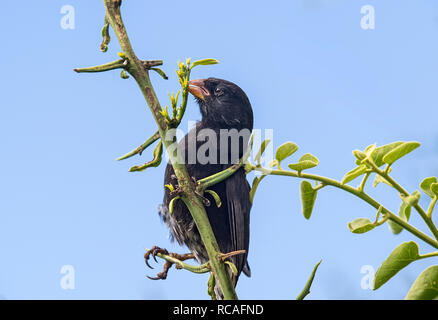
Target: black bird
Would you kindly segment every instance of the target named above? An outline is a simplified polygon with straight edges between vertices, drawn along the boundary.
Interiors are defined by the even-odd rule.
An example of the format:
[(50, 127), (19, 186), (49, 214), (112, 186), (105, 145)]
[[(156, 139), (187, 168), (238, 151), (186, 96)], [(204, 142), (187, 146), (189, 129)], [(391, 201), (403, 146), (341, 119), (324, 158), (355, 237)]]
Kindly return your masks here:
[[(253, 114), (250, 102), (244, 91), (234, 83), (221, 79), (210, 78), (189, 81), (189, 92), (194, 95), (199, 105), (202, 116), (202, 120), (182, 139), (179, 145), (183, 152), (187, 169), (190, 176), (198, 180), (224, 170), (240, 159), (246, 150), (250, 134), (253, 128)], [(247, 260), (249, 245), (250, 212), (251, 206), (249, 199), (250, 188), (243, 167), (225, 180), (209, 188), (219, 194), (222, 204), (218, 209), (212, 196), (206, 192), (205, 196), (211, 203), (206, 209), (212, 228), (222, 254), (238, 250), (246, 250), (245, 254), (236, 255), (229, 258), (237, 267), (238, 275), (234, 276), (230, 271), (234, 287), (241, 272), (250, 277), (250, 270)], [(169, 214), (168, 206), (173, 197), (169, 190), (165, 188), (164, 200), (159, 209), (159, 213), (165, 223), (170, 230), (171, 239), (176, 241), (181, 245), (185, 244), (200, 264), (208, 261), (208, 256), (200, 237), (199, 233), (189, 211), (181, 200), (176, 200), (174, 204), (173, 213)], [(164, 183), (173, 185), (177, 184), (172, 166), (168, 163), (165, 174)], [(225, 132), (237, 132), (241, 135), (236, 142), (236, 136), (226, 135)], [(216, 288), (217, 298), (222, 298), (221, 291)], [(190, 150), (190, 145), (196, 146), (195, 150)], [(192, 155), (195, 151), (197, 156)]]

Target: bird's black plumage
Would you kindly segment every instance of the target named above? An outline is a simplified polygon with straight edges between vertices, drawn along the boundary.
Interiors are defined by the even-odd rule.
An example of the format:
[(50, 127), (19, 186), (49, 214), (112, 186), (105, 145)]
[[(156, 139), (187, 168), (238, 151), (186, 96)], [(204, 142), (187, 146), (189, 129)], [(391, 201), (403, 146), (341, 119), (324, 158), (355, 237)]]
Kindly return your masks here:
[[(203, 80), (194, 80), (190, 82), (190, 91), (197, 99), (203, 119), (179, 142), (179, 147), (184, 150), (186, 167), (190, 176), (198, 180), (223, 170), (235, 163), (245, 152), (250, 133), (253, 128), (253, 114), (250, 102), (243, 90), (233, 83), (220, 79), (211, 78)], [(218, 208), (210, 194), (205, 194), (212, 204), (206, 208), (210, 222), (221, 252), (226, 253), (238, 250), (246, 250), (246, 254), (233, 256), (229, 259), (236, 265), (239, 276), (242, 271), (250, 277), (250, 271), (247, 261), (247, 257), (249, 246), (249, 232), (251, 204), (249, 200), (250, 187), (247, 181), (243, 167), (229, 178), (209, 188), (218, 194), (222, 202), (222, 206)], [(175, 200), (172, 215), (168, 209), (169, 203), (172, 198), (168, 189), (165, 188), (164, 199), (159, 211), (160, 215), (170, 230), (171, 238), (188, 247), (200, 263), (208, 262), (208, 256), (196, 227), (189, 211), (181, 200)], [(173, 168), (169, 163), (166, 169), (164, 183), (176, 185)], [(233, 131), (241, 133), (237, 149), (233, 144), (232, 139), (224, 133)], [(208, 159), (208, 163), (201, 157), (205, 153)], [(234, 286), (239, 278), (233, 276)], [(227, 139), (228, 146), (221, 145)], [(197, 152), (197, 157), (193, 157), (193, 152)], [(190, 145), (197, 147), (190, 149)], [(213, 148), (217, 151), (215, 155)]]

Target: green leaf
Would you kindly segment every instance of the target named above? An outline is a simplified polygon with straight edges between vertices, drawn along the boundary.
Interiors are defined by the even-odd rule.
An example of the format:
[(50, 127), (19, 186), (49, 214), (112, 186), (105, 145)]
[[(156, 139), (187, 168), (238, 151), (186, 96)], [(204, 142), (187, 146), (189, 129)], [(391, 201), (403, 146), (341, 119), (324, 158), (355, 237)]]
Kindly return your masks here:
[(353, 154), (356, 158), (359, 162), (360, 161), (364, 160), (367, 156), (365, 153), (359, 150), (355, 150), (354, 149)]
[[(371, 158), (378, 167), (380, 167), (386, 163), (384, 162), (383, 161), (383, 157), (392, 150), (394, 149), (403, 143), (404, 142), (395, 142), (376, 148), (372, 153)], [(359, 165), (360, 165), (360, 159), (355, 162)], [(367, 149), (372, 147), (370, 145)]]
[(438, 183), (433, 183), (430, 188), (432, 192), (433, 192), (435, 196), (438, 196)]
[(288, 167), (293, 170), (300, 172), (307, 169), (317, 166), (317, 163), (310, 161), (306, 160), (308, 161), (301, 161), (297, 163), (293, 164), (289, 164)]
[(376, 144), (374, 144), (369, 146), (364, 150), (366, 151), (355, 150), (353, 151), (353, 155), (355, 156), (357, 160), (356, 162), (358, 165), (362, 164), (364, 160), (369, 159), (375, 151), (376, 149)]
[(266, 175), (261, 175), (260, 177), (256, 177), (254, 178), (250, 192), (249, 199), (250, 197), (250, 203), (253, 203), (255, 195), (255, 194), (259, 185), (262, 180), (262, 179), (266, 177)]
[(300, 158), (298, 163), (288, 165), (290, 169), (300, 172), (307, 169), (312, 168), (318, 165), (319, 164), (319, 160), (314, 156), (308, 153), (306, 154), (305, 154)]
[(367, 171), (367, 167), (364, 165), (360, 165), (360, 166), (350, 171), (343, 177), (342, 184), (345, 184), (352, 181), (353, 180), (362, 175)]
[(404, 156), (408, 154), (420, 146), (420, 143), (416, 142), (404, 142), (389, 152), (384, 156), (382, 160), (386, 163), (390, 165), (391, 165), (396, 161)]
[(309, 181), (303, 180), (301, 183), (300, 190), (302, 205), (302, 211), (305, 218), (308, 219), (310, 218), (315, 202), (317, 195), (317, 191), (313, 189), (312, 185)]
[(199, 65), (211, 65), (218, 64), (219, 62), (218, 60), (210, 58), (206, 59), (205, 59), (194, 61), (191, 67), (192, 68)]
[[(402, 202), (402, 203), (399, 210), (399, 214), (400, 218), (401, 218), (407, 222), (408, 222), (411, 214), (411, 206), (405, 202)], [(388, 225), (390, 229), (393, 234), (400, 234), (403, 229), (404, 228), (390, 220), (388, 220)]]
[(313, 155), (309, 153), (304, 154), (300, 159), (299, 162), (307, 161), (311, 161), (317, 164), (319, 164), (319, 159)]
[(259, 150), (254, 159), (257, 163), (260, 163), (261, 157), (265, 151), (266, 148), (269, 144), (271, 140), (267, 139), (262, 142)]
[(369, 146), (364, 150), (366, 151), (364, 151), (367, 157), (371, 156), (373, 154), (377, 147), (377, 144), (374, 144)]
[(388, 226), (391, 232), (396, 235), (402, 232), (403, 230), (403, 228), (401, 226), (390, 220), (386, 221), (388, 222)]
[(365, 218), (359, 218), (355, 220), (349, 223), (348, 222), (348, 227), (351, 232), (359, 234), (367, 232), (375, 228), (375, 224), (370, 221), (369, 219)]
[(418, 278), (414, 282), (405, 298), (407, 300), (432, 300), (438, 298), (438, 266), (431, 266), (422, 272)]
[(421, 182), (420, 186), (421, 190), (431, 197), (433, 198), (435, 195), (433, 191), (432, 193), (431, 186), (432, 184), (437, 183), (437, 178), (435, 177), (428, 177), (430, 178), (426, 178)]
[(276, 156), (275, 157), (278, 163), (278, 164), (282, 161), (290, 156), (298, 150), (298, 147), (295, 143), (291, 142), (287, 142), (278, 147), (278, 148), (276, 152)]
[(403, 202), (401, 205), (399, 212), (399, 214), (400, 218), (401, 218), (407, 222), (408, 222), (411, 214), (411, 209), (412, 207), (407, 204)]
[(382, 264), (377, 271), (375, 275), (373, 290), (378, 289), (396, 274), (412, 262), (420, 258), (418, 245), (412, 241), (403, 243), (396, 248)]
[(376, 148), (371, 157), (375, 164), (379, 167), (380, 167), (386, 163), (383, 161), (383, 157), (388, 153), (392, 151), (392, 150), (396, 148), (404, 142), (395, 142)]

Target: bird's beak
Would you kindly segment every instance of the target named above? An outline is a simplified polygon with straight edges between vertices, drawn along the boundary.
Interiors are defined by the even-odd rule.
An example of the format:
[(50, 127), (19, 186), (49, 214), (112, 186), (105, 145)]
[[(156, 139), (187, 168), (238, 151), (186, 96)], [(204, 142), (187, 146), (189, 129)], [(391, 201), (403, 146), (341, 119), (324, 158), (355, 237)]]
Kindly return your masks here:
[(204, 101), (206, 97), (210, 96), (210, 94), (204, 85), (205, 79), (195, 79), (197, 80), (193, 80), (189, 81), (189, 85), (188, 90), (191, 94), (200, 99)]

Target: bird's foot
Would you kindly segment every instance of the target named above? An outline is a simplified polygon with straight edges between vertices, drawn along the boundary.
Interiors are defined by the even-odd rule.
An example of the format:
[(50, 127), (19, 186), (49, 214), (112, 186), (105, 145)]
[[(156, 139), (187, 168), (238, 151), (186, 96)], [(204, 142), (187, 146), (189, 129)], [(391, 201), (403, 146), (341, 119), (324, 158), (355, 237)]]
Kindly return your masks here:
[[(165, 249), (160, 248), (156, 246), (146, 252), (144, 256), (146, 264), (149, 268), (154, 269), (150, 266), (148, 261), (151, 255), (156, 262), (158, 262), (156, 258), (157, 254), (166, 255), (177, 260), (182, 261), (195, 258), (192, 253), (184, 254), (170, 253)], [(156, 277), (152, 277), (148, 276), (147, 277), (152, 280), (165, 280), (167, 277), (168, 271), (174, 263), (167, 260), (166, 261), (161, 272), (157, 273)], [(181, 267), (177, 264), (175, 269), (181, 269)]]
[(165, 280), (167, 277), (168, 271), (171, 267), (172, 265), (173, 264), (167, 261), (166, 261), (161, 272), (157, 273), (156, 277), (146, 276), (151, 280)]
[(150, 268), (153, 269), (153, 267), (149, 265), (149, 259), (152, 254), (153, 259), (158, 263), (156, 256), (159, 253), (168, 255), (168, 251), (165, 249), (160, 248), (160, 247), (155, 246), (151, 249), (146, 251), (145, 255), (144, 256), (146, 265)]

